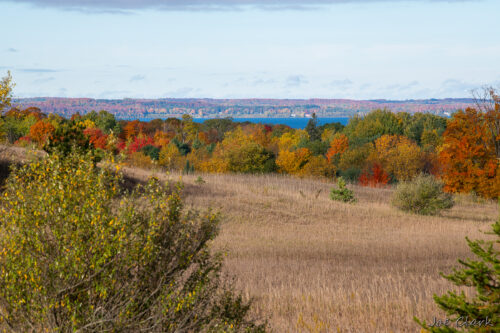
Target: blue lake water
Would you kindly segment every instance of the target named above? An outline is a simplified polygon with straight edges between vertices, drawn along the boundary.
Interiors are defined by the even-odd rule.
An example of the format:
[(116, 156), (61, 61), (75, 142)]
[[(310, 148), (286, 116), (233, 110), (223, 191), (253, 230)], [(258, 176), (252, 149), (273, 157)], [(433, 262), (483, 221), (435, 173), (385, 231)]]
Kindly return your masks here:
[[(306, 126), (310, 118), (233, 118), (233, 121), (238, 122), (243, 122), (247, 121), (253, 123), (258, 123), (272, 125), (282, 124), (297, 129), (304, 129)], [(335, 118), (317, 118), (317, 124), (321, 125), (329, 123), (338, 122), (346, 126), (350, 118), (346, 117), (337, 117)], [(206, 120), (202, 118), (195, 118), (194, 121), (200, 123)]]
[[(253, 123), (257, 123), (273, 125), (281, 124), (286, 125), (292, 128), (297, 129), (304, 129), (306, 126), (310, 118), (231, 118), (235, 122), (243, 122), (247, 121)], [(317, 124), (320, 126), (329, 123), (338, 122), (346, 126), (350, 118), (346, 117), (326, 117), (324, 118), (317, 118)], [(193, 118), (194, 122), (201, 123), (210, 118)], [(149, 121), (153, 119), (147, 118), (140, 118), (139, 121)], [(127, 120), (135, 120), (133, 119), (121, 118)]]

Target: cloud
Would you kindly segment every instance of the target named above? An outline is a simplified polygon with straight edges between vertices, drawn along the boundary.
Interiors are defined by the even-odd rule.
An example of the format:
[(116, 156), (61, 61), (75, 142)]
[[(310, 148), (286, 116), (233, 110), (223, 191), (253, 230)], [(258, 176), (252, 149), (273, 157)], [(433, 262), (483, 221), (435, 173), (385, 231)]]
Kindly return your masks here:
[(353, 86), (353, 82), (349, 79), (345, 79), (341, 80), (334, 80), (329, 83), (329, 86), (340, 89), (342, 89), (344, 90)]
[(132, 82), (143, 81), (146, 77), (146, 76), (138, 74), (136, 75), (135, 75), (130, 78), (130, 82)]
[(165, 93), (164, 96), (166, 98), (176, 98), (191, 97), (197, 95), (198, 95), (201, 90), (198, 87), (197, 89), (190, 87), (184, 87)]
[(124, 98), (122, 97), (129, 96), (131, 93), (131, 91), (127, 90), (112, 90), (110, 91), (104, 91), (98, 95), (98, 98), (105, 99)]
[(17, 69), (17, 71), (28, 73), (49, 73), (60, 72), (60, 70), (49, 69), (43, 68), (19, 68), (21, 69)]
[(297, 87), (308, 83), (304, 76), (300, 75), (292, 75), (287, 78), (285, 83), (286, 87)]
[(419, 82), (417, 81), (412, 81), (412, 82), (404, 84), (393, 84), (386, 87), (386, 89), (396, 91), (406, 91), (416, 87), (419, 86)]
[[(312, 9), (323, 5), (353, 3), (396, 2), (409, 1), (407, 0), (73, 0), (69, 1), (53, 0), (0, 0), (0, 2), (8, 2), (25, 3), (44, 8), (49, 7), (87, 12), (125, 13), (133, 10), (142, 9), (176, 10), (189, 11), (210, 11), (233, 10), (241, 10), (249, 7), (267, 10), (305, 10)], [(475, 1), (477, 0), (414, 0), (412, 1), (440, 2), (454, 2)]]
[(439, 91), (440, 95), (444, 96), (453, 97), (470, 97), (472, 94), (472, 92), (480, 87), (479, 85), (466, 82), (455, 79), (446, 79), (441, 85)]
[(34, 84), (43, 84), (48, 82), (56, 80), (55, 79), (55, 77), (47, 77), (45, 78), (40, 78), (33, 81)]
[(17, 49), (13, 48), (9, 48), (5, 50), (7, 51), (5, 52), (15, 53), (19, 52)]

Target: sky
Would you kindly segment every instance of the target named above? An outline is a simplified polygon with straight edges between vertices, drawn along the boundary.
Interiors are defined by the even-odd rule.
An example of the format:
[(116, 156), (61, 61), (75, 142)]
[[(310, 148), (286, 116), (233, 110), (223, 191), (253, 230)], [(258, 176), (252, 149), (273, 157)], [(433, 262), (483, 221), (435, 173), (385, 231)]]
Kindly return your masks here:
[(391, 0), (72, 0), (0, 0), (1, 23), (4, 27), (0, 45), (0, 78), (10, 69), (16, 84), (14, 96), (23, 97), (156, 98), (298, 98), (407, 99), (471, 97), (473, 90), (486, 86), (500, 87), (500, 49), (499, 0)]

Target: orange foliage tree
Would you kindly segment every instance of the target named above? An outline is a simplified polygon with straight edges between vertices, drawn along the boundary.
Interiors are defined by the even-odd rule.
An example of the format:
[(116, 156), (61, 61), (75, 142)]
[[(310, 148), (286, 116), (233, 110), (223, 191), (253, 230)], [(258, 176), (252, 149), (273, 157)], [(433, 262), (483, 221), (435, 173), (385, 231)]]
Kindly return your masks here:
[(439, 158), (442, 169), (442, 177), (446, 190), (450, 192), (474, 192), (487, 198), (497, 198), (500, 193), (500, 179), (499, 162), (496, 150), (496, 145), (500, 139), (498, 134), (492, 136), (491, 131), (494, 125), (493, 121), (499, 117), (500, 109), (497, 102), (495, 109), (488, 114), (469, 108), (464, 111), (460, 110), (454, 114), (444, 133), (444, 144), (440, 147)]
[(30, 129), (30, 138), (35, 142), (40, 145), (43, 145), (50, 137), (54, 132), (55, 128), (51, 123), (43, 121), (44, 120), (38, 120)]
[(348, 137), (344, 134), (336, 134), (330, 144), (330, 148), (328, 150), (326, 154), (326, 157), (330, 163), (333, 163), (335, 159), (338, 159), (349, 147)]

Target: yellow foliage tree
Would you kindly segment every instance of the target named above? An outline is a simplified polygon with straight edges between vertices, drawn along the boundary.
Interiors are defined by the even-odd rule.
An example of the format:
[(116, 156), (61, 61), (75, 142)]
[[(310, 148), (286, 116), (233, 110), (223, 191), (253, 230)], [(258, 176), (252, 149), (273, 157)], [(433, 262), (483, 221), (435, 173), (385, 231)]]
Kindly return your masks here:
[(170, 144), (165, 146), (160, 150), (159, 159), (159, 164), (169, 170), (180, 169), (183, 167), (185, 158), (182, 155), (178, 149), (174, 144)]
[(309, 177), (326, 178), (330, 178), (334, 176), (336, 170), (335, 166), (331, 164), (322, 156), (312, 156), (299, 172), (299, 176)]
[(293, 132), (287, 132), (285, 133), (280, 137), (278, 145), (279, 151), (289, 151), (296, 147), (301, 140), (304, 139), (309, 139), (309, 137), (308, 133), (304, 130), (297, 130)]
[(3, 110), (3, 109), (11, 106), (12, 94), (13, 87), (16, 85), (12, 83), (12, 77), (10, 71), (7, 71), (7, 76), (3, 77), (0, 81), (0, 114)]
[(375, 150), (369, 157), (369, 161), (379, 163), (385, 171), (395, 176), (398, 181), (405, 181), (411, 179), (420, 173), (423, 169), (424, 163), (423, 154), (420, 148), (417, 144), (406, 137), (398, 135), (383, 135), (374, 142)]
[(308, 162), (312, 155), (311, 151), (306, 148), (300, 148), (299, 150), (293, 151), (284, 150), (280, 152), (276, 160), (276, 164), (278, 167), (280, 172), (285, 173), (299, 175), (301, 170), (304, 166)]
[(229, 171), (229, 163), (228, 159), (224, 157), (224, 152), (220, 143), (218, 143), (210, 159), (202, 161), (199, 166), (199, 170), (205, 172), (224, 173)]

